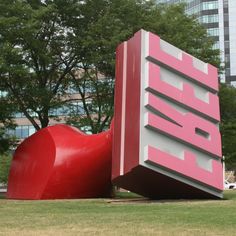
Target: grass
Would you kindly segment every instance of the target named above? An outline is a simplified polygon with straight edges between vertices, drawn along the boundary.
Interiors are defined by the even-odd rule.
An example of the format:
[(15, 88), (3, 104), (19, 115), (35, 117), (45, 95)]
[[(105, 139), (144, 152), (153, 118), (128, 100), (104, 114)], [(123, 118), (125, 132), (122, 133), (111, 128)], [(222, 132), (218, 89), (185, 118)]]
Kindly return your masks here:
[[(187, 236), (214, 235), (236, 235), (236, 191), (232, 190), (225, 193), (225, 200), (206, 200), (154, 201), (144, 201), (131, 193), (124, 193), (120, 194), (118, 199), (114, 200), (108, 199), (65, 200), (45, 201), (20, 201), (0, 199), (0, 235), (15, 235), (19, 236), (24, 235), (57, 235), (55, 236), (65, 235), (133, 235), (137, 236), (142, 235), (180, 235)], [(136, 197), (136, 202), (129, 198)]]

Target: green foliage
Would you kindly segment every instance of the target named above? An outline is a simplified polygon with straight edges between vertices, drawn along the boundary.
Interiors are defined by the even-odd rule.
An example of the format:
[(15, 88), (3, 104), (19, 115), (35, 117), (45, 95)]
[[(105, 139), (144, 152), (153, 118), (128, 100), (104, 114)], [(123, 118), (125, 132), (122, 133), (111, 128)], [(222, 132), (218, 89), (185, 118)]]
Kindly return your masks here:
[(235, 122), (236, 120), (236, 88), (227, 84), (221, 84), (220, 87), (219, 95), (220, 99), (220, 105), (221, 117), (222, 123), (229, 122)]
[[(108, 127), (113, 113), (113, 89), (115, 73), (115, 50), (118, 44), (133, 36), (135, 32), (142, 28), (156, 33), (167, 41), (203, 60), (219, 67), (219, 50), (212, 50), (213, 40), (207, 36), (206, 31), (195, 18), (185, 15), (183, 5), (166, 6), (162, 5), (156, 5), (156, 1), (132, 0), (87, 0), (83, 1), (75, 0), (50, 0), (42, 1), (0, 0), (0, 85), (8, 93), (9, 99), (17, 105), (17, 109), (25, 115), (37, 130), (49, 124), (49, 118), (58, 118), (49, 115), (52, 109), (77, 101), (81, 102), (85, 113), (84, 115), (72, 114), (68, 122), (80, 127), (87, 126), (92, 133), (96, 133)], [(66, 96), (70, 86), (79, 93), (79, 97)]]
[(220, 89), (219, 95), (220, 99), (221, 117), (221, 129), (222, 137), (223, 155), (225, 156), (226, 166), (228, 168), (232, 169), (236, 169), (236, 148), (235, 150), (236, 144), (236, 88), (232, 86), (224, 84), (221, 84)]
[(14, 107), (10, 100), (8, 99), (6, 95), (2, 96), (0, 96), (0, 154), (4, 153), (4, 152), (8, 151), (11, 146), (14, 146), (15, 142), (15, 141), (14, 137), (9, 136), (6, 131), (7, 131), (8, 128), (14, 128), (15, 126), (15, 125), (12, 119), (12, 114), (14, 111)]
[[(79, 21), (83, 29), (80, 33), (79, 44), (84, 46), (77, 50), (79, 55), (82, 55), (82, 66), (86, 74), (78, 80), (74, 79), (75, 84), (82, 98), (86, 115), (81, 117), (73, 115), (68, 119), (68, 123), (79, 126), (89, 126), (91, 132), (99, 132), (105, 127), (104, 123), (111, 121), (113, 93), (110, 86), (101, 88), (102, 92), (98, 93), (97, 78), (96, 73), (98, 71), (108, 77), (114, 84), (115, 68), (115, 50), (118, 44), (132, 37), (135, 32), (142, 28), (149, 31), (156, 33), (165, 40), (184, 50), (200, 59), (210, 63), (220, 68), (219, 50), (212, 49), (213, 43), (212, 38), (208, 37), (206, 31), (198, 22), (195, 18), (185, 15), (183, 5), (174, 5), (170, 6), (160, 5), (156, 5), (155, 1), (119, 0), (121, 1), (109, 0), (110, 1), (101, 0), (97, 1), (93, 0), (87, 0), (81, 7), (81, 17)], [(86, 84), (90, 84), (90, 89), (95, 92), (89, 94), (90, 96), (86, 97)], [(98, 100), (98, 102), (90, 102), (93, 101)], [(104, 106), (109, 109), (103, 109)], [(76, 28), (74, 32), (78, 32)]]
[[(61, 1), (23, 1), (18, 0), (14, 1), (0, 1), (0, 84), (8, 94), (11, 100), (18, 106), (18, 110), (24, 113), (37, 130), (47, 126), (49, 122), (49, 109), (61, 106), (61, 97), (63, 96), (67, 86), (68, 74), (77, 61), (73, 46), (75, 37), (72, 33), (69, 26), (65, 25), (63, 8), (68, 7), (70, 10), (74, 1), (63, 1), (63, 5)], [(39, 124), (33, 114), (37, 114), (37, 117), (41, 124)]]
[(6, 155), (0, 155), (0, 184), (7, 184), (8, 180), (8, 176), (10, 168), (10, 167), (12, 156), (8, 154), (4, 154)]
[(9, 151), (10, 147), (14, 145), (15, 143), (15, 139), (12, 137), (6, 134), (6, 128), (4, 127), (0, 127), (0, 154), (2, 154), (8, 151)]
[(159, 19), (155, 21), (150, 21), (152, 25), (153, 29), (149, 29), (155, 32), (159, 35), (165, 40), (179, 48), (198, 58), (199, 59), (214, 65), (218, 68), (220, 68), (220, 64), (219, 51), (212, 48), (213, 44), (213, 39), (207, 35), (206, 29), (201, 25), (199, 23), (196, 17), (187, 15), (184, 12), (185, 6), (182, 4), (178, 5), (163, 5), (159, 6), (154, 14), (149, 17), (152, 18)]
[(142, 28), (146, 30), (156, 33), (162, 38), (172, 44), (184, 50), (202, 60), (210, 63), (219, 67), (220, 62), (219, 55), (219, 50), (212, 49), (213, 43), (212, 38), (207, 36), (207, 33), (204, 27), (200, 25), (198, 21), (194, 17), (186, 15), (184, 11), (184, 5), (156, 5), (155, 1), (122, 0), (118, 1), (114, 0), (89, 0), (82, 6), (81, 11), (83, 16), (79, 22), (83, 27), (81, 41), (82, 49), (79, 53), (83, 55), (84, 61), (87, 65), (94, 65), (101, 72), (114, 76), (115, 49), (120, 42), (124, 41), (133, 36), (134, 33)]
[(102, 75), (98, 72), (91, 69), (85, 71), (78, 81), (75, 77), (74, 84), (76, 89), (79, 93), (81, 98), (81, 104), (83, 113), (78, 117), (78, 111), (72, 111), (70, 115), (67, 119), (67, 123), (72, 125), (77, 126), (83, 130), (88, 133), (98, 133), (108, 128), (113, 115), (113, 100), (114, 96), (113, 92), (114, 88), (114, 78), (110, 78), (106, 77), (101, 78)]

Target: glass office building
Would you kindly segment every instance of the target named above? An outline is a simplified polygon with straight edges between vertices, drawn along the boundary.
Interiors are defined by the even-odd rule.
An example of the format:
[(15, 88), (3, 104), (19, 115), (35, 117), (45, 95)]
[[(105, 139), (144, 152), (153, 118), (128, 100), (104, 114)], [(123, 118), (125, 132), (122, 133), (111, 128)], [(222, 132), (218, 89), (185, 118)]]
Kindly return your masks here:
[(222, 82), (230, 83), (236, 85), (236, 0), (157, 0), (157, 3), (166, 3), (170, 4), (184, 2), (186, 3), (186, 14), (195, 14), (201, 23), (207, 28), (208, 34), (212, 36), (215, 42), (214, 48), (220, 48), (221, 54), (221, 59), (225, 66), (225, 71), (221, 78)]

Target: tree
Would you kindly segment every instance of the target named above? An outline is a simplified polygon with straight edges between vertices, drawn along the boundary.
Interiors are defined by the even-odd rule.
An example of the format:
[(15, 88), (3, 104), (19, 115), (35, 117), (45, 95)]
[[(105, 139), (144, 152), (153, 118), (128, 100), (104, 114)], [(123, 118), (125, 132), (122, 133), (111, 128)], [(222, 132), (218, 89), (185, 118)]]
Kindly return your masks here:
[(10, 167), (12, 156), (7, 154), (0, 154), (0, 184), (4, 184), (6, 185), (8, 181), (8, 178)]
[[(113, 114), (113, 100), (114, 96), (113, 92), (114, 88), (114, 77), (105, 77), (101, 73), (94, 69), (86, 69), (82, 74), (79, 79), (72, 73), (72, 77), (74, 78), (74, 83), (76, 90), (81, 95), (79, 100), (81, 105), (79, 107), (78, 105), (74, 107), (70, 102), (68, 105), (71, 112), (67, 119), (67, 123), (78, 127), (89, 133), (98, 133), (108, 128), (112, 118)], [(80, 116), (77, 115), (80, 114)]]
[(219, 68), (220, 68), (219, 50), (212, 49), (214, 42), (212, 37), (208, 36), (205, 27), (202, 26), (194, 15), (190, 16), (185, 14), (185, 4), (164, 5), (160, 4), (157, 8), (155, 14), (148, 17), (158, 19), (155, 23), (151, 23), (152, 30), (162, 37), (166, 41), (185, 51), (199, 59), (203, 61), (211, 64)]
[[(111, 120), (113, 112), (113, 92), (115, 69), (115, 49), (119, 43), (129, 38), (141, 28), (158, 34), (165, 40), (203, 60), (219, 67), (219, 51), (212, 48), (213, 42), (207, 35), (206, 30), (199, 24), (195, 18), (185, 15), (183, 5), (166, 6), (162, 5), (156, 5), (155, 1), (133, 0), (65, 0), (48, 0), (44, 1), (36, 0), (27, 1), (13, 0), (0, 0), (0, 81), (11, 98), (17, 105), (19, 110), (24, 113), (37, 130), (48, 125), (51, 109), (67, 104), (71, 107), (72, 102), (79, 101), (85, 114), (78, 116), (78, 112), (72, 115), (68, 122), (82, 126), (87, 126), (92, 133), (96, 133), (106, 128)], [(67, 90), (70, 86), (81, 95), (77, 98), (66, 96)]]
[(0, 79), (0, 83), (8, 93), (9, 98), (17, 105), (19, 111), (23, 112), (32, 124), (37, 130), (47, 126), (49, 122), (49, 110), (56, 107), (60, 106), (67, 87), (68, 81), (69, 73), (75, 64), (79, 63), (78, 57), (75, 52), (73, 46), (75, 37), (69, 26), (65, 24), (65, 16), (66, 12), (63, 11), (66, 6), (67, 11), (72, 10), (73, 6), (76, 1), (29, 1), (11, 0), (9, 1), (1, 0), (0, 5)]
[(14, 146), (15, 142), (15, 138), (7, 134), (7, 129), (14, 128), (15, 126), (15, 125), (12, 119), (12, 114), (14, 110), (14, 107), (12, 103), (7, 99), (7, 95), (2, 92), (0, 94), (0, 137), (0, 155), (8, 151), (11, 146)]
[[(133, 36), (133, 34), (141, 28), (158, 34), (165, 40), (171, 43), (204, 61), (219, 67), (220, 63), (219, 54), (219, 50), (213, 50), (213, 39), (208, 37), (205, 28), (200, 25), (196, 18), (188, 16), (184, 13), (184, 5), (174, 5), (170, 6), (162, 5), (156, 5), (155, 1), (143, 1), (125, 0), (117, 1), (113, 0), (107, 1), (98, 0), (100, 1), (88, 0), (82, 7), (83, 17), (81, 17), (81, 23), (83, 30), (80, 44), (83, 45), (82, 50), (77, 53), (83, 56), (82, 64), (87, 76), (82, 77), (78, 80), (74, 79), (76, 85), (79, 89), (81, 96), (85, 103), (86, 99), (86, 94), (89, 94), (86, 100), (90, 102), (91, 96), (93, 101), (100, 96), (107, 99), (107, 104), (105, 100), (99, 103), (110, 109), (103, 111), (102, 105), (100, 110), (106, 119), (101, 120), (98, 116), (90, 116), (86, 115), (83, 120), (82, 118), (74, 115), (69, 119), (69, 123), (81, 125), (82, 122), (91, 128), (92, 132), (98, 132), (103, 128), (104, 120), (110, 121), (112, 113), (112, 102), (113, 98), (110, 85), (107, 90), (102, 88), (100, 94), (96, 88), (101, 88), (101, 85), (97, 86), (93, 82), (98, 80), (93, 77), (98, 71), (109, 77), (107, 78), (114, 83), (115, 61), (115, 49), (119, 43)], [(99, 104), (93, 106), (89, 103), (88, 107), (84, 106), (86, 112), (100, 114), (95, 112), (94, 108)], [(85, 89), (87, 84), (90, 84), (90, 88)]]
[(236, 143), (236, 88), (232, 86), (224, 84), (221, 84), (220, 89), (219, 95), (220, 99), (221, 117), (221, 126), (222, 140), (223, 154), (225, 157), (226, 167), (230, 169), (235, 169), (236, 167), (236, 149), (235, 151)]

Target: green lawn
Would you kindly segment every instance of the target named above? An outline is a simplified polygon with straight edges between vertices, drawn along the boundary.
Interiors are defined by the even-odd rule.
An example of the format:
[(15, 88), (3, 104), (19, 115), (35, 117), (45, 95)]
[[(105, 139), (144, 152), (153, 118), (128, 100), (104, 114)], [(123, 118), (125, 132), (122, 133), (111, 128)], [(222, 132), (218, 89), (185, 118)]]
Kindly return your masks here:
[[(184, 235), (188, 236), (197, 235), (236, 235), (236, 190), (225, 191), (225, 200), (214, 201), (212, 200), (148, 201), (143, 200), (131, 194), (121, 194), (119, 199), (66, 200), (46, 201), (20, 201), (0, 199), (0, 235), (54, 235), (58, 236), (63, 235), (133, 235), (143, 235), (147, 236), (152, 235)], [(129, 197), (135, 197), (137, 198), (133, 200)]]

